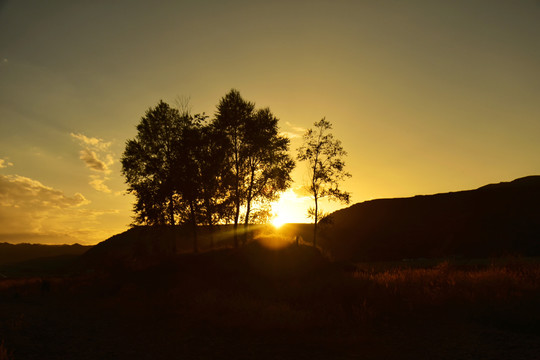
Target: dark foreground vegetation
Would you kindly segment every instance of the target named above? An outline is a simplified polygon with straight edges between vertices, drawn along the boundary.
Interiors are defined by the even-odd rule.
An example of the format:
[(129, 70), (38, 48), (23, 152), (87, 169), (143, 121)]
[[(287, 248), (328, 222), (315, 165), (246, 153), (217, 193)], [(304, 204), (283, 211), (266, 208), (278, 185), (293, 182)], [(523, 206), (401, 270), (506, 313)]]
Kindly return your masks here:
[(141, 263), (137, 267), (103, 271), (96, 270), (55, 276), (0, 279), (0, 359), (342, 359), (349, 358), (372, 359), (537, 359), (540, 353), (540, 266), (537, 259), (525, 258), (455, 261), (433, 260), (384, 263), (349, 263), (329, 261), (318, 249), (300, 244), (271, 250), (254, 241), (239, 249), (226, 248), (194, 254), (181, 254)]

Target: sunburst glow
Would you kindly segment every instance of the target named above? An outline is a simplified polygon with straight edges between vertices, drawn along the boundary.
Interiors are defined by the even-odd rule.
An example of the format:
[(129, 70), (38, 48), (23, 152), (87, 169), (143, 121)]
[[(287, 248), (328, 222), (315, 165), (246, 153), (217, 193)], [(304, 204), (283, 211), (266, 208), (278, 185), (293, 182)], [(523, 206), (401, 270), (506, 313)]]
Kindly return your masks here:
[(273, 218), (271, 222), (272, 224), (275, 228), (279, 228), (283, 225), (289, 222), (286, 217), (282, 216), (280, 216), (279, 214)]
[(291, 188), (283, 193), (278, 201), (272, 205), (272, 210), (273, 216), (270, 222), (274, 227), (278, 228), (287, 223), (299, 223), (310, 222), (306, 215), (306, 209), (309, 205), (310, 199), (306, 198), (299, 198)]

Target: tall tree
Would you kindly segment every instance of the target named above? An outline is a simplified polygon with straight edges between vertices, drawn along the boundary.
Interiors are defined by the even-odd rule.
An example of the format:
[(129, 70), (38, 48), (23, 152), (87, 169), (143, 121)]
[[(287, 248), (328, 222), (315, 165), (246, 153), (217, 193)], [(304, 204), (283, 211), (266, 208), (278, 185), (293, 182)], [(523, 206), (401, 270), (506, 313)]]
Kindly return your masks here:
[(201, 128), (199, 148), (197, 159), (201, 177), (200, 190), (201, 204), (200, 208), (201, 216), (201, 223), (208, 226), (210, 234), (210, 246), (213, 247), (213, 237), (214, 225), (220, 222), (228, 222), (232, 219), (232, 215), (234, 210), (228, 186), (231, 182), (231, 171), (225, 166), (226, 154), (226, 142), (220, 135), (213, 124), (207, 124)]
[(176, 225), (176, 215), (177, 198), (174, 187), (175, 165), (175, 143), (179, 135), (182, 119), (178, 111), (161, 100), (156, 107), (148, 109), (137, 126), (138, 133), (134, 139), (128, 140), (121, 160), (122, 166), (122, 172), (128, 185), (128, 191), (136, 196), (136, 202), (134, 206), (135, 215), (135, 223), (139, 224), (154, 225)]
[(226, 166), (231, 172), (230, 186), (232, 203), (234, 204), (234, 248), (238, 247), (238, 222), (240, 218), (240, 212), (245, 194), (245, 179), (247, 170), (245, 154), (246, 152), (246, 145), (244, 136), (245, 132), (245, 125), (250, 121), (255, 105), (243, 99), (238, 90), (232, 89), (219, 102), (214, 122), (214, 126), (227, 142), (226, 150), (227, 162)]
[(332, 129), (332, 124), (324, 118), (319, 121), (314, 123), (314, 128), (307, 130), (303, 137), (303, 144), (298, 150), (297, 159), (300, 161), (306, 161), (308, 165), (310, 180), (308, 186), (309, 191), (314, 200), (314, 207), (308, 210), (308, 215), (314, 218), (314, 234), (313, 243), (316, 247), (317, 235), (317, 228), (320, 217), (323, 214), (319, 208), (319, 200), (325, 198), (342, 202), (348, 204), (350, 201), (350, 193), (340, 190), (339, 183), (352, 175), (344, 170), (345, 164), (343, 160), (347, 153), (343, 149), (341, 141), (334, 138), (333, 134), (328, 132)]
[(122, 164), (122, 171), (128, 184), (128, 191), (136, 196), (136, 202), (134, 206), (135, 215), (135, 223), (150, 225), (175, 225), (179, 223), (188, 223), (192, 225), (193, 233), (193, 249), (197, 253), (197, 229), (201, 182), (202, 182), (198, 150), (201, 146), (201, 130), (205, 115), (191, 115), (185, 111), (181, 113), (161, 100), (156, 107), (148, 109), (137, 126), (138, 133), (134, 139), (128, 140), (121, 160)]
[(278, 133), (278, 120), (267, 107), (256, 111), (245, 126), (246, 157), (247, 169), (245, 202), (244, 235), (244, 244), (247, 240), (248, 230), (253, 202), (262, 204), (277, 200), (280, 193), (288, 188), (292, 182), (290, 174), (295, 165), (288, 153), (290, 140)]
[(290, 173), (294, 166), (294, 162), (287, 153), (289, 144), (289, 139), (278, 134), (278, 119), (267, 109), (255, 110), (254, 103), (244, 100), (238, 90), (233, 89), (219, 101), (214, 122), (215, 129), (225, 141), (226, 166), (230, 171), (230, 197), (234, 206), (234, 245), (238, 248), (238, 224), (240, 219), (241, 211), (245, 211), (244, 218), (244, 229), (246, 234), (249, 223), (253, 202), (268, 202), (277, 198), (280, 191), (284, 190), (291, 184)]
[(180, 130), (177, 137), (174, 142), (174, 149), (175, 153), (174, 162), (174, 182), (173, 187), (175, 191), (179, 196), (188, 216), (184, 221), (190, 224), (192, 229), (193, 245), (194, 252), (198, 252), (198, 236), (197, 228), (200, 215), (201, 189), (204, 180), (201, 171), (201, 148), (203, 148), (202, 125), (206, 117), (198, 114), (193, 116), (186, 111), (182, 113), (181, 119)]

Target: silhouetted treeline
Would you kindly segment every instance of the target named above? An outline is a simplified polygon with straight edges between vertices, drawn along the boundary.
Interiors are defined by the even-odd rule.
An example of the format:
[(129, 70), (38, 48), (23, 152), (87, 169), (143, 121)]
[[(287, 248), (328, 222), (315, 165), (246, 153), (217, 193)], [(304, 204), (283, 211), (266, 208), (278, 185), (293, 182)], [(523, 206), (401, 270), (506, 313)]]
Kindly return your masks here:
[(234, 223), (234, 244), (238, 247), (238, 225), (242, 220), (247, 231), (248, 224), (269, 216), (268, 203), (277, 199), (279, 193), (289, 187), (291, 182), (290, 173), (295, 164), (288, 154), (289, 139), (278, 133), (278, 120), (268, 108), (256, 109), (254, 103), (244, 100), (238, 91), (233, 89), (219, 101), (215, 116), (211, 119), (203, 113), (193, 115), (187, 111), (181, 111), (161, 101), (154, 107), (147, 110), (137, 127), (138, 132), (135, 138), (127, 141), (122, 158), (122, 170), (128, 185), (128, 191), (137, 197), (134, 206), (135, 224), (158, 225), (192, 224), (193, 250), (197, 251), (197, 225), (205, 224), (210, 227), (219, 223)]

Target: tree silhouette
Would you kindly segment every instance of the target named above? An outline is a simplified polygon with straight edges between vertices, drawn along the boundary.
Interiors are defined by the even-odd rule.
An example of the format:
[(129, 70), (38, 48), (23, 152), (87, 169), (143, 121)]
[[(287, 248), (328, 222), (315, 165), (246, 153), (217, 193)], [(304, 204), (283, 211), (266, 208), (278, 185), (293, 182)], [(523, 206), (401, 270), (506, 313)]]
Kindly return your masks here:
[(191, 116), (188, 112), (184, 112), (181, 117), (180, 129), (177, 133), (177, 137), (173, 141), (175, 153), (173, 167), (173, 186), (175, 193), (179, 195), (180, 203), (185, 210), (188, 216), (182, 220), (191, 224), (193, 240), (193, 248), (194, 252), (198, 252), (197, 235), (197, 226), (199, 222), (201, 197), (203, 184), (205, 180), (201, 170), (202, 165), (201, 158), (201, 152), (204, 147), (202, 134), (203, 122), (207, 117), (203, 115), (198, 115)]
[(122, 172), (128, 185), (128, 192), (136, 195), (136, 202), (134, 208), (136, 224), (157, 225), (176, 225), (176, 209), (178, 201), (173, 184), (175, 174), (174, 165), (176, 161), (175, 142), (178, 137), (181, 128), (182, 118), (179, 112), (161, 100), (155, 108), (149, 108), (137, 126), (138, 133), (134, 139), (128, 140), (121, 160), (122, 166)]
[(290, 173), (295, 165), (288, 153), (290, 139), (278, 134), (278, 119), (271, 113), (270, 109), (266, 108), (256, 111), (245, 125), (246, 157), (247, 165), (247, 183), (245, 199), (246, 205), (244, 224), (244, 243), (246, 243), (251, 210), (253, 202), (267, 203), (278, 199), (280, 193), (288, 188), (291, 183)]
[(254, 104), (246, 101), (241, 96), (238, 90), (233, 89), (219, 101), (214, 122), (215, 128), (226, 142), (225, 152), (226, 154), (226, 166), (231, 172), (229, 187), (231, 192), (231, 198), (234, 208), (234, 246), (238, 248), (238, 226), (242, 204), (245, 197), (245, 179), (247, 172), (246, 160), (245, 155), (246, 151), (245, 134), (245, 126), (248, 122), (254, 109)]
[(234, 209), (228, 186), (231, 182), (231, 171), (225, 166), (226, 154), (226, 142), (220, 135), (213, 124), (208, 124), (200, 129), (200, 142), (198, 148), (198, 164), (200, 172), (200, 194), (201, 200), (200, 209), (201, 223), (205, 224), (209, 227), (210, 233), (210, 248), (214, 245), (213, 237), (214, 225), (220, 222), (228, 223), (233, 217)]
[(232, 90), (223, 97), (218, 105), (215, 119), (210, 123), (204, 114), (191, 115), (186, 101), (180, 104), (180, 110), (171, 107), (161, 100), (155, 108), (149, 108), (137, 126), (138, 133), (134, 139), (128, 140), (122, 158), (122, 172), (128, 185), (128, 191), (137, 197), (134, 206), (135, 224), (160, 225), (190, 224), (192, 228), (194, 252), (198, 252), (197, 235), (197, 225), (205, 224), (212, 228), (216, 223), (234, 221), (234, 243), (238, 246), (238, 224), (243, 210), (245, 231), (254, 215), (253, 203), (264, 205), (279, 198), (279, 193), (287, 188), (291, 182), (290, 173), (295, 164), (288, 154), (289, 139), (278, 133), (278, 120), (268, 108), (256, 110), (253, 103), (245, 101), (237, 90)]
[(333, 134), (327, 132), (333, 128), (330, 122), (324, 118), (319, 121), (314, 123), (314, 129), (308, 129), (303, 136), (303, 144), (298, 150), (297, 159), (300, 161), (307, 161), (309, 170), (310, 180), (308, 186), (309, 191), (314, 200), (314, 207), (308, 210), (308, 215), (314, 218), (314, 236), (313, 243), (316, 247), (317, 233), (317, 226), (322, 213), (319, 208), (318, 201), (323, 198), (331, 200), (336, 200), (348, 204), (350, 201), (350, 193), (343, 191), (339, 189), (339, 183), (351, 175), (344, 170), (345, 163), (342, 158), (347, 155), (342, 146), (340, 141), (334, 138)]
[(123, 173), (128, 185), (128, 191), (136, 196), (136, 202), (134, 208), (136, 224), (155, 225), (175, 225), (179, 223), (191, 223), (193, 231), (193, 250), (197, 252), (197, 229), (202, 177), (200, 169), (199, 153), (198, 149), (202, 146), (201, 142), (202, 124), (206, 117), (202, 115), (191, 115), (186, 112), (181, 113), (161, 100), (156, 107), (148, 109), (137, 126), (138, 133), (134, 139), (128, 140), (121, 160)]
[(289, 143), (289, 139), (278, 134), (278, 119), (267, 109), (255, 110), (255, 104), (243, 99), (238, 90), (232, 89), (219, 102), (214, 123), (217, 132), (226, 142), (225, 152), (226, 156), (225, 164), (230, 171), (229, 183), (230, 197), (234, 207), (234, 245), (238, 248), (238, 225), (242, 209), (245, 208), (244, 227), (246, 235), (252, 210), (252, 206), (255, 201), (264, 202), (275, 200), (278, 196), (279, 192), (286, 189), (291, 184), (290, 173), (294, 166), (294, 162), (287, 154)]

